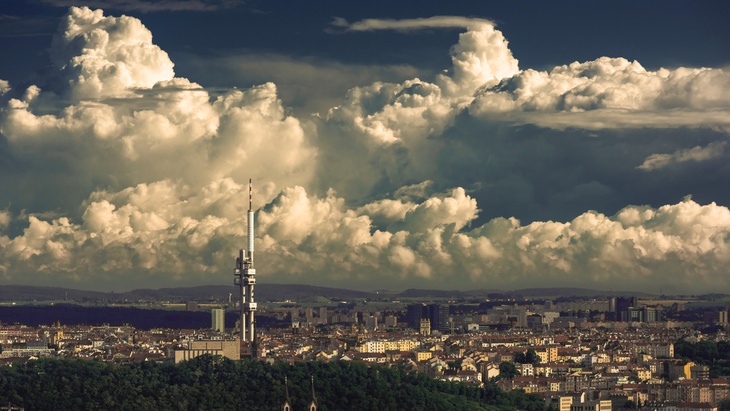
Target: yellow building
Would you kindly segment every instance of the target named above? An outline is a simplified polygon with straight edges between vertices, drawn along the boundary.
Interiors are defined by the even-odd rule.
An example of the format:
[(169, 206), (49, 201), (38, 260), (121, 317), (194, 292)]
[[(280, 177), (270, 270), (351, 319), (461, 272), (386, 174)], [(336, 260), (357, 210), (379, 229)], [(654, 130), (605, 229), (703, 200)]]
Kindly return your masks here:
[(548, 356), (547, 362), (557, 362), (559, 358), (558, 351), (558, 347), (556, 346), (547, 346), (546, 349)]
[(636, 369), (637, 377), (640, 381), (645, 381), (650, 379), (652, 375), (651, 371), (647, 368), (646, 368), (641, 367)]
[(429, 319), (428, 318), (424, 318), (420, 320), (419, 334), (424, 335), (430, 335), (431, 331), (431, 324)]
[(415, 340), (407, 339), (399, 339), (401, 340), (385, 341), (384, 343), (385, 347), (385, 351), (412, 351), (420, 346), (420, 342)]
[(49, 340), (50, 344), (55, 345), (57, 346), (61, 340), (65, 338), (64, 332), (59, 330), (52, 333)]
[(417, 362), (424, 361), (429, 359), (432, 358), (433, 352), (432, 352), (428, 350), (416, 350), (415, 353)]
[(177, 363), (207, 354), (214, 355), (219, 355), (234, 360), (240, 360), (240, 343), (238, 340), (234, 341), (219, 341), (189, 341), (186, 348), (174, 350), (174, 362)]
[(571, 411), (571, 406), (573, 403), (573, 397), (571, 396), (560, 396), (559, 398), (558, 411)]
[(570, 410), (573, 411), (612, 411), (612, 404), (610, 400), (598, 400), (596, 401), (588, 401), (580, 403), (575, 403), (571, 405)]

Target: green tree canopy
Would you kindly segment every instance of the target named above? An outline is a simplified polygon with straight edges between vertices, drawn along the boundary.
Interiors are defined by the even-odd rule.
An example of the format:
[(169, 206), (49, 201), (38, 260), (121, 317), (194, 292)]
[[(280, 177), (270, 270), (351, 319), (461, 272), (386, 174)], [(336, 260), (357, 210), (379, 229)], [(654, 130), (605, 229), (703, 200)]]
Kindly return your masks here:
[(516, 367), (513, 363), (507, 362), (501, 362), (499, 366), (499, 370), (500, 372), (498, 376), (500, 378), (512, 378), (516, 376), (521, 375), (520, 374)]
[[(351, 362), (319, 363), (315, 362), (290, 364), (281, 362), (272, 364), (250, 360), (232, 361), (222, 357), (205, 355), (179, 364), (147, 362), (132, 364), (111, 364), (98, 361), (59, 359), (42, 359), (11, 367), (0, 367), (0, 404), (12, 404), (26, 409), (123, 410), (176, 410), (199, 409), (232, 410), (280, 410), (285, 397), (285, 377), (293, 409), (305, 409), (311, 398), (312, 378), (320, 410), (480, 410), (505, 411), (515, 410), (544, 411), (544, 403), (539, 396), (526, 394), (522, 391), (503, 392), (492, 381), (481, 388), (465, 384), (435, 380), (421, 373), (408, 373), (397, 367), (369, 366), (363, 363)], [(505, 375), (516, 375), (515, 364), (503, 363)]]

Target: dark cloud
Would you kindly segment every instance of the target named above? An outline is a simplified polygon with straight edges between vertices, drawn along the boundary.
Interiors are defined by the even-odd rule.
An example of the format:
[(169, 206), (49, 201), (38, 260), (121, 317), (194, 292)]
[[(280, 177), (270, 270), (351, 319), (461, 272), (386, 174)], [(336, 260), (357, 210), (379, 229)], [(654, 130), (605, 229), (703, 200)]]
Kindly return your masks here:
[(559, 131), (528, 125), (515, 127), (510, 124), (481, 120), (462, 114), (443, 135), (435, 174), (426, 176), (440, 186), (451, 184), (456, 181), (473, 189), (472, 194), (479, 202), (483, 220), (501, 216), (516, 216), (525, 221), (546, 220), (566, 221), (588, 210), (596, 210), (611, 215), (628, 204), (650, 204), (655, 206), (676, 201), (691, 193), (706, 201), (718, 201), (729, 205), (730, 198), (716, 190), (717, 185), (730, 183), (728, 175), (717, 172), (720, 165), (727, 161), (727, 155), (720, 151), (709, 161), (675, 164), (669, 169), (654, 174), (637, 168), (655, 153), (692, 149), (699, 143), (711, 147), (723, 147), (727, 137), (725, 133), (704, 129), (681, 129), (590, 130), (570, 129)]

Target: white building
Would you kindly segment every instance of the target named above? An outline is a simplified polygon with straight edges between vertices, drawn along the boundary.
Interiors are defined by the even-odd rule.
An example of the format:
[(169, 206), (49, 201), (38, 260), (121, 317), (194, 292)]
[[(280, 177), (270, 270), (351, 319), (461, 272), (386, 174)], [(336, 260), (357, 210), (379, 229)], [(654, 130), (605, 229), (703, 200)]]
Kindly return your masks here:
[(212, 322), (211, 329), (212, 329), (221, 333), (225, 331), (225, 310), (221, 308), (214, 308), (211, 312), (212, 318)]

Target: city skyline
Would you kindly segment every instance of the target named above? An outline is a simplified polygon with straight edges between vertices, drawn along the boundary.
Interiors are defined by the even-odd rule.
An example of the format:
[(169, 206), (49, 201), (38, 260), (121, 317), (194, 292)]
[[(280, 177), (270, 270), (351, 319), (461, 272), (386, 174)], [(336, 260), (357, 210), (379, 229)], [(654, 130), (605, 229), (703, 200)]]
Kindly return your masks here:
[(272, 5), (232, 1), (133, 1), (116, 2), (45, 0), (1, 5), (0, 124), (0, 282), (108, 290), (233, 283), (232, 262), (246, 241), (247, 180), (253, 177), (259, 283), (298, 283), (354, 289), (514, 289), (536, 287), (570, 287), (674, 293), (729, 292), (726, 264), (730, 259), (730, 205), (727, 137), (730, 132), (730, 57), (725, 44), (730, 32), (720, 19), (730, 6), (716, 2), (620, 2), (609, 5), (539, 4), (528, 15), (517, 5), (476, 5), (469, 2), (426, 2), (417, 10), (387, 3), (320, 3), (317, 7), (288, 2)]

